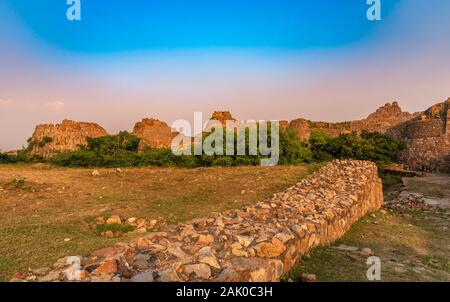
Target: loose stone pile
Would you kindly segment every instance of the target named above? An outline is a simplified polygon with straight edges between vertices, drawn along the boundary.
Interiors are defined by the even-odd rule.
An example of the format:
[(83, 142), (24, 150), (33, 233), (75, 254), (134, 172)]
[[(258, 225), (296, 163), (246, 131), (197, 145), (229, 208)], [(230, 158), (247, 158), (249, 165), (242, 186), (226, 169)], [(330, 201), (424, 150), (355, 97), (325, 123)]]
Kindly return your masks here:
[(431, 206), (426, 203), (422, 195), (414, 193), (402, 192), (397, 199), (387, 202), (384, 205), (385, 208), (393, 210), (400, 210), (417, 209), (426, 210), (431, 208)]
[[(351, 225), (368, 212), (378, 210), (383, 202), (382, 187), (375, 164), (362, 161), (335, 161), (321, 169), (312, 176), (283, 192), (276, 194), (271, 198), (240, 210), (233, 210), (222, 213), (214, 213), (206, 218), (199, 218), (174, 226), (167, 226), (164, 232), (156, 232), (128, 244), (119, 243), (114, 246), (93, 252), (90, 256), (81, 258), (81, 271), (75, 279), (83, 281), (134, 281), (138, 282), (169, 281), (278, 281), (282, 274), (290, 270), (296, 263), (311, 247), (332, 242), (343, 235)], [(52, 268), (44, 268), (24, 273), (17, 273), (12, 277), (12, 281), (32, 280), (41, 281), (74, 280), (70, 265), (74, 258), (66, 258), (59, 259)]]

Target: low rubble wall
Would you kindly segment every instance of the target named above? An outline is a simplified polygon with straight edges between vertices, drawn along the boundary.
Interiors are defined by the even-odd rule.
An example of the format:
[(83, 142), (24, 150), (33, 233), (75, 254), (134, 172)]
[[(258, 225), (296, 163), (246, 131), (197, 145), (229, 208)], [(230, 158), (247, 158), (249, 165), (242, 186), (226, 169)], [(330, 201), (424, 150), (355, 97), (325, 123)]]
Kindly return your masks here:
[(252, 206), (243, 209), (211, 214), (209, 217), (196, 219), (174, 226), (168, 226), (164, 232), (151, 233), (128, 244), (123, 243), (93, 252), (90, 256), (82, 258), (79, 271), (76, 258), (62, 258), (51, 268), (16, 274), (11, 280), (17, 281), (22, 280), (53, 281), (58, 280), (107, 281), (259, 281), (279, 281), (281, 276), (295, 266), (302, 255), (315, 246), (329, 244), (340, 237), (359, 219), (367, 213), (379, 209), (383, 203), (382, 184), (375, 164), (364, 161), (341, 161), (337, 160), (325, 166), (308, 178), (304, 179), (292, 187)]

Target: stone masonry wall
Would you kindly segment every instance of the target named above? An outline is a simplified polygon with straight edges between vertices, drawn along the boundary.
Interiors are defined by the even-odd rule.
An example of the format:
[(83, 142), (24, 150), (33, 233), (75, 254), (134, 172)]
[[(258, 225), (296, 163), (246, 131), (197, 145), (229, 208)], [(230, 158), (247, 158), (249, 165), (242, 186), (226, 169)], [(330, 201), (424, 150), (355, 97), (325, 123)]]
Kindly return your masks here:
[(437, 104), (431, 107), (414, 119), (403, 123), (389, 129), (387, 133), (392, 136), (405, 141), (407, 148), (400, 155), (399, 160), (408, 166), (411, 170), (435, 172), (445, 172), (450, 173), (450, 109), (450, 99), (445, 102)]
[(417, 113), (412, 114), (407, 112), (403, 112), (398, 103), (396, 102), (388, 103), (381, 107), (371, 114), (365, 119), (360, 120), (335, 123), (310, 121), (305, 119), (297, 119), (290, 122), (289, 128), (297, 132), (301, 140), (308, 140), (312, 131), (322, 131), (334, 136), (354, 132), (360, 133), (364, 130), (372, 132), (379, 132), (384, 133), (390, 128), (412, 119), (418, 115)]
[[(335, 161), (322, 168), (313, 175), (290, 188), (252, 206), (239, 210), (233, 210), (222, 213), (214, 213), (206, 218), (199, 218), (174, 226), (168, 226), (164, 232), (151, 233), (129, 244), (119, 243), (112, 247), (99, 250), (82, 259), (81, 281), (279, 281), (281, 276), (293, 268), (303, 254), (313, 247), (328, 244), (339, 238), (359, 219), (367, 213), (379, 209), (383, 203), (382, 186), (375, 163), (361, 161)], [(12, 281), (26, 280), (51, 281), (68, 279), (68, 258), (62, 258), (50, 269), (40, 269), (25, 273), (19, 273), (13, 276)]]

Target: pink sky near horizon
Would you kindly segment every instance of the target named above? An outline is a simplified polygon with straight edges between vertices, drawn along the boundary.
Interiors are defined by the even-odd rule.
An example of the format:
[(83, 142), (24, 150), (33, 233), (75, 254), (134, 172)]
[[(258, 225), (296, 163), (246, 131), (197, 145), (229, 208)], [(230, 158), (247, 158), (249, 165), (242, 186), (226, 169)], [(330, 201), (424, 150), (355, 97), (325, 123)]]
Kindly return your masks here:
[[(301, 117), (309, 119), (333, 122), (362, 119), (387, 102), (398, 101), (403, 110), (411, 112), (421, 111), (450, 97), (450, 29), (439, 22), (447, 15), (443, 12), (433, 12), (433, 17), (423, 18), (409, 15), (401, 6), (393, 17), (384, 21), (371, 37), (332, 51), (321, 49), (298, 51), (287, 51), (281, 55), (270, 50), (262, 50), (256, 53), (237, 49), (181, 50), (164, 53), (145, 52), (99, 58), (74, 55), (55, 49), (34, 37), (32, 31), (17, 20), (17, 26), (11, 31), (0, 33), (0, 151), (21, 148), (32, 134), (35, 124), (61, 122), (64, 118), (98, 123), (111, 133), (126, 130), (131, 131), (135, 123), (145, 117), (157, 118), (170, 123), (178, 119), (192, 120), (194, 111), (202, 111), (206, 120), (214, 110), (230, 110), (236, 119), (269, 119), (290, 120)], [(36, 51), (30, 52), (28, 47), (31, 43)]]

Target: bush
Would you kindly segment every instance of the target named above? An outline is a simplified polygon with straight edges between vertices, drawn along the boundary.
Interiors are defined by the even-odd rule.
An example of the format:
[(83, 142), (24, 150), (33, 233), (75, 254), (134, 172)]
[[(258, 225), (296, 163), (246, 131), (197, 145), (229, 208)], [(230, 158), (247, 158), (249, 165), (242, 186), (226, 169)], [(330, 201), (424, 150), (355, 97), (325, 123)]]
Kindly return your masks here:
[(211, 165), (212, 166), (220, 166), (229, 167), (233, 165), (233, 159), (232, 157), (222, 156), (224, 157), (219, 157), (214, 160)]
[(5, 153), (0, 153), (0, 164), (6, 164), (15, 163), (17, 162), (16, 158)]
[[(255, 156), (246, 155), (242, 156), (194, 155), (175, 156), (170, 149), (146, 148), (142, 153), (138, 153), (139, 138), (126, 132), (122, 132), (116, 135), (88, 139), (88, 145), (78, 151), (58, 154), (49, 160), (54, 164), (69, 167), (111, 167), (136, 166), (183, 167), (187, 168), (221, 166), (259, 165), (262, 158), (259, 154)], [(280, 148), (279, 164), (285, 165), (316, 161), (328, 161), (334, 159), (351, 159), (370, 160), (378, 163), (391, 162), (395, 161), (398, 153), (404, 147), (404, 143), (395, 140), (383, 134), (377, 133), (364, 132), (360, 135), (355, 133), (343, 134), (335, 137), (323, 132), (312, 132), (308, 144), (301, 141), (295, 131), (280, 129), (279, 144)], [(247, 155), (249, 150), (249, 139), (247, 134), (245, 141)], [(203, 133), (204, 139), (212, 133)], [(236, 134), (235, 135), (235, 151), (237, 143)], [(226, 150), (226, 146), (224, 142), (224, 155)], [(0, 161), (6, 161), (5, 156)]]
[(313, 156), (310, 149), (298, 138), (298, 134), (294, 131), (290, 130), (287, 131), (280, 129), (280, 164), (296, 164), (304, 162), (312, 162)]
[(323, 132), (318, 131), (311, 133), (309, 141), (310, 147), (315, 160), (322, 161), (327, 161), (333, 159), (349, 159), (368, 160), (380, 163), (395, 162), (399, 152), (405, 148), (405, 144), (381, 133), (363, 131), (361, 135), (355, 133), (347, 134), (342, 134), (335, 137)]
[(130, 134), (126, 130), (116, 135), (110, 135), (102, 137), (94, 138), (87, 138), (87, 149), (95, 152), (100, 155), (109, 155), (114, 156), (128, 152), (137, 152), (139, 145), (140, 139), (134, 135)]

